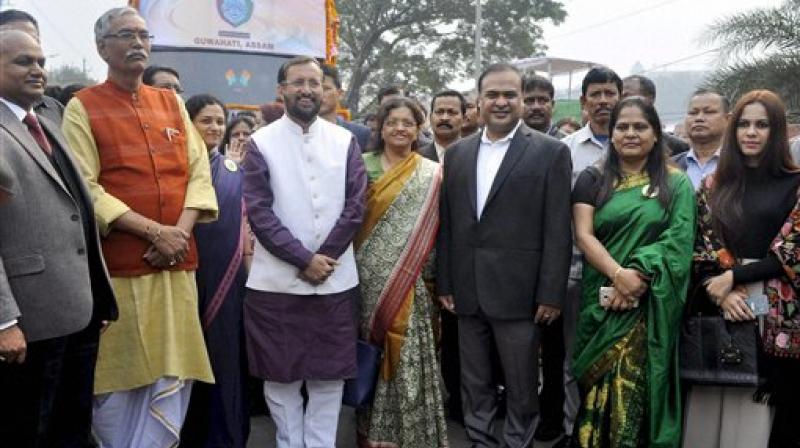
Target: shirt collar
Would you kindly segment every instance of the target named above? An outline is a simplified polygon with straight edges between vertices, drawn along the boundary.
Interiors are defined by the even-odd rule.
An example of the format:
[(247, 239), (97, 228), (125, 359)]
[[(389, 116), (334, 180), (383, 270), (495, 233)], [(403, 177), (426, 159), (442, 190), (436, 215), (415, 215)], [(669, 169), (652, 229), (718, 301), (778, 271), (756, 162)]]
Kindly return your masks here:
[(515, 126), (508, 134), (494, 142), (490, 141), (487, 135), (487, 129), (485, 126), (482, 132), (481, 141), (482, 144), (490, 144), (488, 145), (495, 144), (504, 143), (511, 140), (517, 131), (523, 121), (520, 119)]
[(0, 97), (0, 101), (8, 107), (14, 114), (21, 123), (25, 117), (29, 113), (26, 111), (18, 105), (12, 102), (11, 102), (4, 98)]
[(605, 149), (605, 145), (604, 145), (598, 140), (596, 138), (593, 132), (589, 123), (585, 125), (575, 133), (576, 135), (575, 139), (580, 143), (584, 143), (588, 141), (601, 148)]
[[(693, 147), (690, 147), (690, 149), (686, 155), (687, 159), (691, 159), (697, 163), (699, 163), (699, 161), (696, 155), (696, 153)], [(709, 160), (718, 159), (720, 155), (720, 152), (721, 148), (722, 147), (718, 148), (717, 149)]]
[(313, 135), (320, 125), (321, 118), (317, 115), (314, 120), (309, 127), (308, 133), (306, 134), (301, 126), (289, 117), (285, 112), (282, 117), (278, 120), (282, 120), (289, 131), (295, 134), (302, 135)]

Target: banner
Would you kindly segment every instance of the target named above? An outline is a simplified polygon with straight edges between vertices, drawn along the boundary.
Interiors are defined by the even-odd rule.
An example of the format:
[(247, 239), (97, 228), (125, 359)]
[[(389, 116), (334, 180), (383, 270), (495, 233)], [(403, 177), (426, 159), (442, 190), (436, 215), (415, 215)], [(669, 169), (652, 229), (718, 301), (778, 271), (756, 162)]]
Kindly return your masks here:
[(268, 54), (303, 55), (321, 58), (326, 58), (326, 1), (319, 0), (138, 0), (138, 8), (150, 31), (155, 37), (152, 43), (156, 46), (172, 48), (188, 48), (202, 50), (218, 50)]

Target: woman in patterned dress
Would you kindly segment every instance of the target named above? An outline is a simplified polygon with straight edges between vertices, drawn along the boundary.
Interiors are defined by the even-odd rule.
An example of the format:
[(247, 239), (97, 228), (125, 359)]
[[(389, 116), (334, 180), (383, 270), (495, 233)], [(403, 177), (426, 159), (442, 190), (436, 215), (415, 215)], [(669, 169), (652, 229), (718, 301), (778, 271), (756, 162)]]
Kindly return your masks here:
[(375, 151), (363, 155), (370, 183), (367, 197), (367, 211), (362, 228), (355, 242), (362, 296), (360, 337), (384, 349), (384, 356), (378, 377), (372, 405), (358, 414), (358, 445), (363, 448), (424, 447), (428, 448), (447, 447), (447, 430), (444, 415), (433, 327), (434, 305), (424, 280), (432, 265), (432, 250), (438, 225), (438, 197), (441, 175), (440, 164), (425, 159), (414, 150), (423, 117), (416, 105), (406, 98), (398, 98), (383, 104), (378, 115), (378, 132), (375, 136)]

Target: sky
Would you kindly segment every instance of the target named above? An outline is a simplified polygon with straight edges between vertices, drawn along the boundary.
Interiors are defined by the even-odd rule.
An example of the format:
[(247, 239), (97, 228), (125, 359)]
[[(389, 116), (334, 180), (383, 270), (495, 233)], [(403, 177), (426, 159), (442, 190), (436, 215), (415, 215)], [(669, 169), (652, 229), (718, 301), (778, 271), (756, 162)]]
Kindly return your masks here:
[[(711, 48), (698, 42), (698, 38), (709, 23), (728, 15), (755, 7), (780, 5), (781, 0), (616, 0), (562, 0), (569, 15), (561, 25), (545, 24), (545, 42), (548, 46), (547, 56), (585, 60), (608, 65), (623, 76), (629, 74), (634, 64), (639, 61), (646, 69), (669, 70), (693, 70), (708, 69), (713, 61), (713, 54), (701, 54)], [(96, 52), (93, 40), (93, 23), (100, 14), (109, 8), (127, 4), (126, 0), (0, 0), (3, 6), (25, 10), (39, 19), (43, 46), (51, 68), (69, 64), (81, 68), (85, 62), (90, 77), (101, 80), (105, 78), (105, 65)]]
[(556, 27), (546, 22), (544, 40), (548, 47), (546, 54), (550, 56), (591, 61), (605, 64), (624, 76), (630, 74), (634, 64), (638, 61), (648, 70), (707, 70), (714, 61), (714, 55), (707, 52), (713, 48), (700, 42), (700, 37), (709, 24), (728, 16), (757, 7), (768, 7), (781, 5), (783, 0), (605, 0), (564, 0), (564, 4), (568, 14), (566, 20)]

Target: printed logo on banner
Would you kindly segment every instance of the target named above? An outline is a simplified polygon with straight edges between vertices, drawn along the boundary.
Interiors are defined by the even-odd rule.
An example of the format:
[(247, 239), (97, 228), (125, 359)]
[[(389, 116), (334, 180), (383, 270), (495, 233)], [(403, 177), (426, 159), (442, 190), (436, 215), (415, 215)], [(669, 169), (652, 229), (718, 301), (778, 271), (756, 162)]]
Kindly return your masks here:
[(247, 70), (242, 70), (240, 75), (237, 75), (236, 71), (232, 69), (228, 69), (225, 73), (225, 78), (229, 87), (232, 87), (235, 91), (239, 91), (243, 88), (249, 87), (249, 82), (253, 75)]
[(237, 27), (249, 21), (252, 16), (254, 7), (253, 0), (217, 0), (217, 5), (218, 11), (222, 19), (234, 27)]

